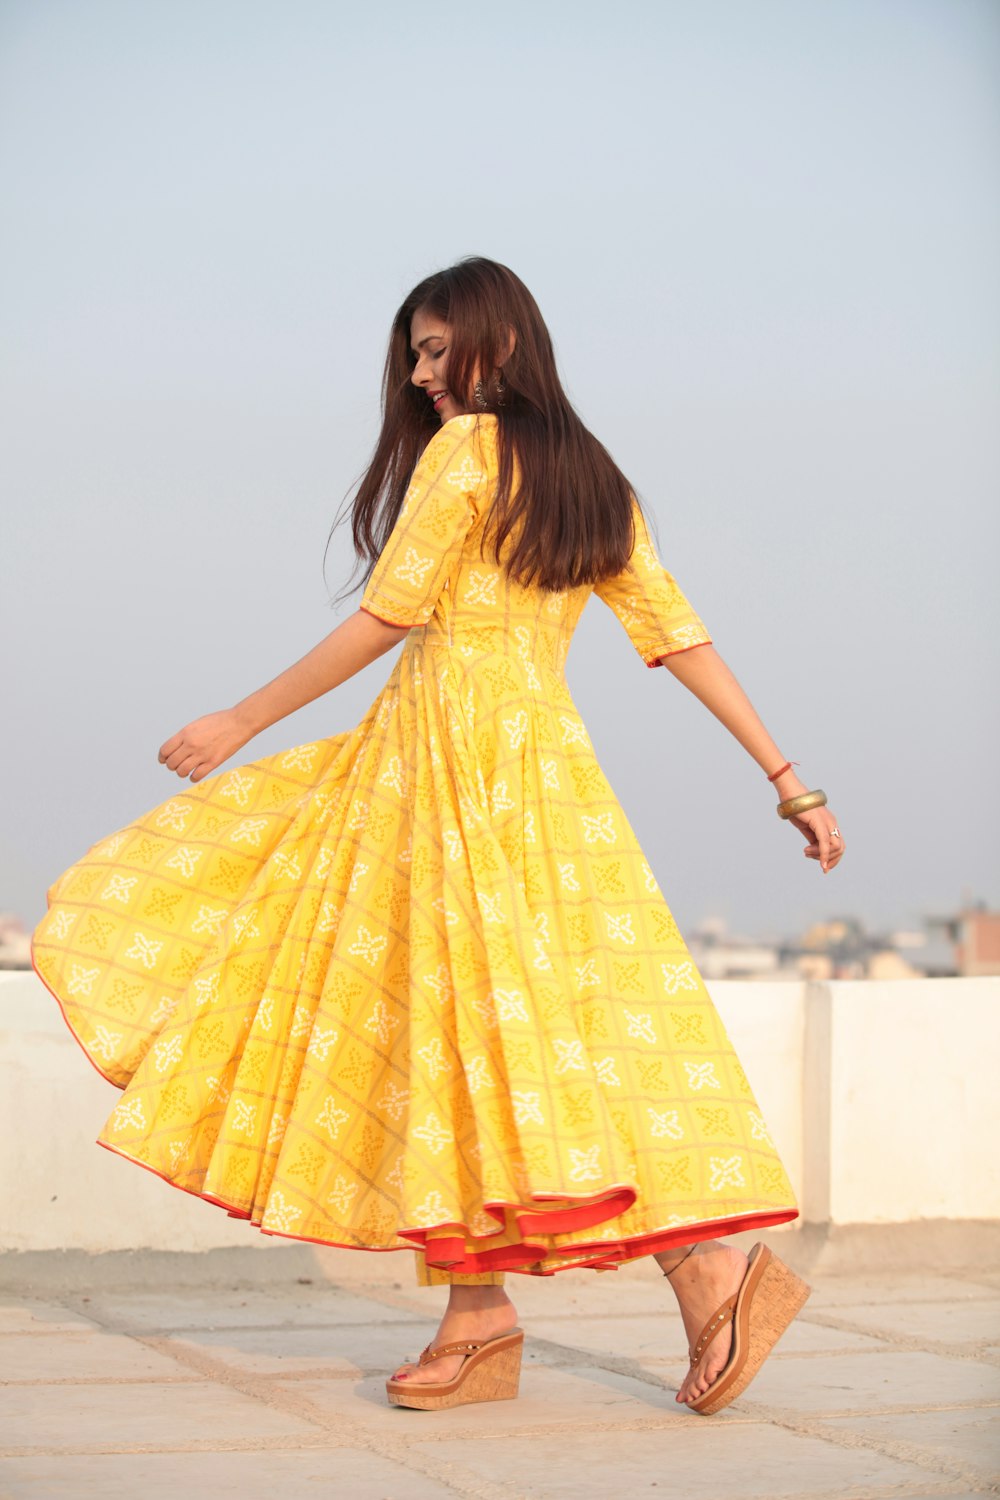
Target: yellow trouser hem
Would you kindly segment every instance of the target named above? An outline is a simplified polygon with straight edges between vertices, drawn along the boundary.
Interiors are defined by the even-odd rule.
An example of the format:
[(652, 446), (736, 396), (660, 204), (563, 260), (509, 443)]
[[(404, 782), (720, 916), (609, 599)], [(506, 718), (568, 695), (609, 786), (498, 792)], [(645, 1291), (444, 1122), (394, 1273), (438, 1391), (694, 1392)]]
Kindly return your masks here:
[(503, 1286), (506, 1274), (502, 1271), (486, 1271), (467, 1274), (455, 1273), (448, 1269), (428, 1265), (423, 1256), (418, 1256), (416, 1264), (417, 1280), (418, 1284), (424, 1286), (447, 1285), (492, 1285)]

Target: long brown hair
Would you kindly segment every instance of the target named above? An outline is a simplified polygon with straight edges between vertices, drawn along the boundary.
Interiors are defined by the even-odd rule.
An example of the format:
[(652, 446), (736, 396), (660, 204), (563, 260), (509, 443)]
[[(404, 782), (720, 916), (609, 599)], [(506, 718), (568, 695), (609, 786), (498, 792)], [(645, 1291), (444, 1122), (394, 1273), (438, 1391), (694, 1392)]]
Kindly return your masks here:
[[(422, 280), (406, 297), (393, 320), (382, 383), (382, 427), (371, 463), (357, 486), (351, 512), (353, 541), (359, 558), (368, 558), (367, 579), (398, 517), (414, 466), (440, 424), (425, 394), (412, 385), (411, 319), (422, 308), (449, 325), (447, 387), (458, 404), (471, 412), (484, 407), (497, 416), (499, 480), (487, 527), (497, 565), (507, 536), (516, 538), (503, 565), (518, 583), (556, 590), (599, 582), (623, 569), (633, 547), (632, 488), (603, 445), (590, 433), (571, 406), (558, 376), (551, 339), (533, 296), (508, 267), (481, 257), (469, 257)], [(479, 402), (475, 401), (474, 374), (477, 366), (484, 373)], [(519, 485), (514, 489), (516, 459)]]

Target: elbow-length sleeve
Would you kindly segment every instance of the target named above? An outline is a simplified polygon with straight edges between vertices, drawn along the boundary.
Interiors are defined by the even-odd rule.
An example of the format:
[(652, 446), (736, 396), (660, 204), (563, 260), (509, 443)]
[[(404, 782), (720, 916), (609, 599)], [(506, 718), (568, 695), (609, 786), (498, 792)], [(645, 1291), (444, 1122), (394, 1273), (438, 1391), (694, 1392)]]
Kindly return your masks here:
[(628, 634), (635, 649), (649, 667), (659, 666), (667, 656), (711, 642), (711, 636), (671, 574), (661, 565), (638, 503), (633, 499), (635, 540), (629, 561), (620, 573), (597, 584), (594, 591), (614, 612)]
[(416, 467), (398, 517), (362, 593), (359, 608), (390, 624), (406, 628), (426, 624), (459, 558), (464, 542), (478, 514), (478, 499), (487, 477), (476, 437), (476, 417), (459, 416), (444, 424), (426, 447)]

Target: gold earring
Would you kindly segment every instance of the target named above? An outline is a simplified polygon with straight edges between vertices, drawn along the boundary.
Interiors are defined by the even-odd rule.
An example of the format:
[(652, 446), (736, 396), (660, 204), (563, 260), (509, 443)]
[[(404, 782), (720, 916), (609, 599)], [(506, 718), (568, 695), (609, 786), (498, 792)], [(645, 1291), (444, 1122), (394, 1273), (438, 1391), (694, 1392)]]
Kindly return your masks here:
[[(496, 388), (496, 406), (504, 406), (508, 388), (502, 370), (497, 369), (494, 375), (494, 381)], [(474, 389), (474, 394), (477, 406), (482, 410), (488, 409), (489, 401), (486, 389), (481, 379), (476, 382)]]

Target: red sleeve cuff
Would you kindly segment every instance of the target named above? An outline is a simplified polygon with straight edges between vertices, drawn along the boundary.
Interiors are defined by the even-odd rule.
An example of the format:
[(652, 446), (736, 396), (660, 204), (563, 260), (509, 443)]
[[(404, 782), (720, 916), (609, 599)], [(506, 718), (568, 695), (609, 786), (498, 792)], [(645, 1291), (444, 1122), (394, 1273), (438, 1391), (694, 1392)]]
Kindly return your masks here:
[(702, 641), (694, 643), (690, 646), (680, 647), (673, 651), (666, 653), (646, 662), (647, 667), (655, 667), (662, 666), (668, 657), (697, 649), (702, 646), (711, 644), (711, 641)]

